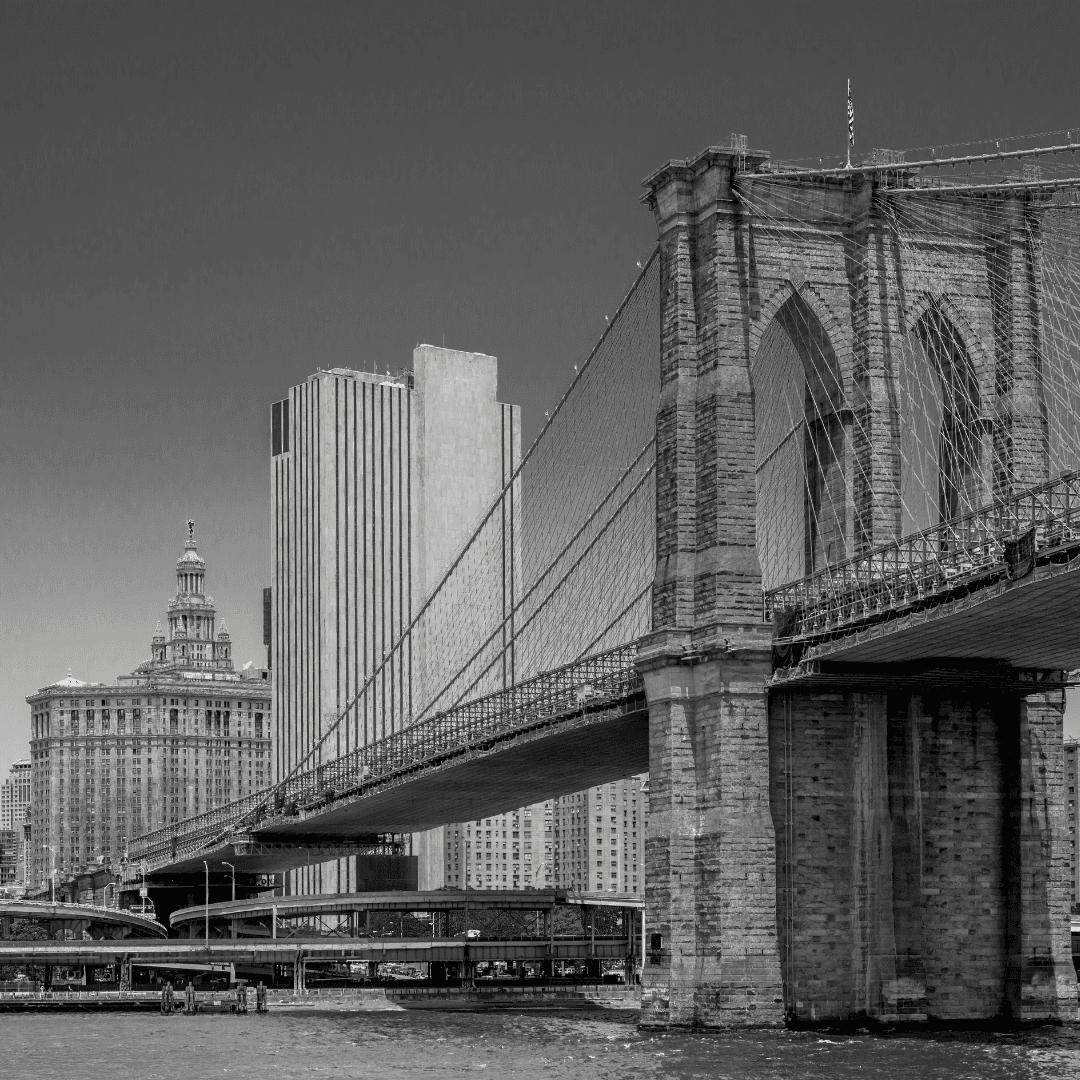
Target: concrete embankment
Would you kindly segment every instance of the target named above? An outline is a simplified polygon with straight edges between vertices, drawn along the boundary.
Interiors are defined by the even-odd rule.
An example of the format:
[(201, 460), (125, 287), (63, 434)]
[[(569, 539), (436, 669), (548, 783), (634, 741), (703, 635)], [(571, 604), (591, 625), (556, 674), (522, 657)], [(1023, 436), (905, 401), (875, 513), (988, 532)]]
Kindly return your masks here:
[[(640, 1008), (640, 988), (608, 985), (529, 986), (501, 985), (475, 988), (414, 986), (309, 990), (266, 990), (266, 1005), (269, 1011), (334, 1011), (357, 1012), (415, 1009), (462, 1011), (558, 1009), (597, 1009), (636, 1011)], [(70, 1011), (74, 1012), (125, 1011), (161, 1012), (162, 994), (156, 991), (62, 991), (50, 992), (0, 993), (0, 1012)], [(211, 995), (200, 992), (202, 1011), (218, 1011), (216, 998), (227, 999), (227, 991)], [(177, 991), (175, 1015), (182, 1015), (183, 991)], [(249, 1011), (255, 1012), (254, 991), (250, 991)]]

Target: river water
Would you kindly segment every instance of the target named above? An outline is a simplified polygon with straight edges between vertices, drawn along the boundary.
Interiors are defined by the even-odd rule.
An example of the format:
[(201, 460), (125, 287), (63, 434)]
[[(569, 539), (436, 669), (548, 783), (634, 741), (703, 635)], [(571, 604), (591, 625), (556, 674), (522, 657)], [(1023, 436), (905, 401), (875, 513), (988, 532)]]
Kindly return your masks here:
[(447, 1080), (460, 1077), (526, 1080), (651, 1080), (705, 1078), (712, 1080), (843, 1080), (854, 1077), (966, 1080), (971, 1079), (1076, 1080), (1080, 1075), (1080, 1029), (1040, 1029), (1020, 1035), (953, 1034), (918, 1037), (838, 1036), (777, 1031), (716, 1035), (660, 1035), (638, 1031), (630, 1014), (586, 1013), (305, 1012), (273, 1012), (269, 1015), (165, 1017), (155, 1014), (0, 1014), (0, 1078), (15, 1080), (112, 1080), (355, 1078)]

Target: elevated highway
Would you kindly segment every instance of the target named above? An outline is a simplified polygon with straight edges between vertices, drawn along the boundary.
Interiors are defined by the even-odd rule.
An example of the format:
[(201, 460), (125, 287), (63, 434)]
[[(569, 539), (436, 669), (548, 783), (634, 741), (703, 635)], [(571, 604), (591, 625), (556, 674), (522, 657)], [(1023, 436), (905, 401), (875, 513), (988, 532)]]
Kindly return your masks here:
[(0, 941), (12, 937), (13, 923), (22, 919), (46, 924), (54, 930), (71, 931), (81, 937), (84, 930), (94, 939), (126, 939), (136, 937), (158, 938), (167, 936), (167, 929), (152, 916), (128, 910), (90, 905), (21, 900), (0, 900)]

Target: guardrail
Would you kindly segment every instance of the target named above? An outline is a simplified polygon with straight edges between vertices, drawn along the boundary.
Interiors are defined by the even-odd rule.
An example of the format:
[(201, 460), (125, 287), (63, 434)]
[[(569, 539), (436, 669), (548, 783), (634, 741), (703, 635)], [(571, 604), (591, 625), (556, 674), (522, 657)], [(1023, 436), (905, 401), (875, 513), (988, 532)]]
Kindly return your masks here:
[(145, 864), (148, 871), (190, 858), (234, 833), (255, 831), (270, 819), (315, 810), (343, 797), (355, 795), (483, 744), (504, 738), (572, 712), (601, 706), (603, 702), (625, 698), (642, 689), (635, 665), (637, 646), (633, 643), (586, 658), (445, 711), (327, 763), (313, 767), (277, 785), (169, 827), (136, 838), (129, 844), (128, 864)]
[[(44, 900), (31, 900), (23, 898), (14, 898), (7, 900), (0, 900), (0, 908), (33, 909), (37, 911), (46, 910), (53, 912), (60, 916), (67, 915), (93, 915), (110, 916), (121, 915), (144, 921), (161, 929), (161, 924), (154, 915), (137, 910), (116, 906), (90, 904), (77, 901), (73, 902)], [(27, 917), (33, 917), (28, 910)]]
[(779, 643), (830, 635), (899, 610), (932, 601), (1003, 576), (1011, 578), (1024, 577), (1036, 563), (1064, 555), (1080, 541), (1080, 472), (1071, 472), (1045, 484), (883, 546), (866, 555), (831, 566), (801, 580), (764, 593), (764, 618), (774, 623), (774, 639)]

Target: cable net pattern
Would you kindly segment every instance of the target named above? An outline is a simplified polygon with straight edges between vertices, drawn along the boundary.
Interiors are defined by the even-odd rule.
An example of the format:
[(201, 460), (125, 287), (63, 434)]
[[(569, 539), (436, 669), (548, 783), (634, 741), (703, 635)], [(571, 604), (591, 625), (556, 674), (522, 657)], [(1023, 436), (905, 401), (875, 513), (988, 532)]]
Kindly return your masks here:
[[(934, 530), (1080, 468), (1080, 210), (1075, 189), (1013, 179), (978, 191), (969, 183), (930, 188), (878, 182), (858, 206), (822, 194), (823, 186), (781, 175), (737, 180), (738, 196), (756, 231), (758, 264), (769, 258), (768, 238), (781, 237), (812, 252), (843, 245), (838, 272), (816, 267), (810, 288), (794, 288), (764, 327), (750, 364), (755, 396), (759, 550), (766, 592), (858, 560), (885, 544)], [(917, 548), (931, 560), (945, 555), (959, 538), (945, 538)], [(831, 290), (833, 323), (824, 326), (820, 298)]]
[[(466, 702), (493, 693), (550, 670), (637, 639), (649, 629), (651, 584), (655, 566), (655, 419), (659, 388), (659, 260), (655, 252), (534, 442), (408, 627), (293, 773), (337, 758), (345, 751), (344, 726), (393, 733)], [(382, 691), (383, 675), (407, 666), (413, 672), (413, 697), (387, 695)]]

